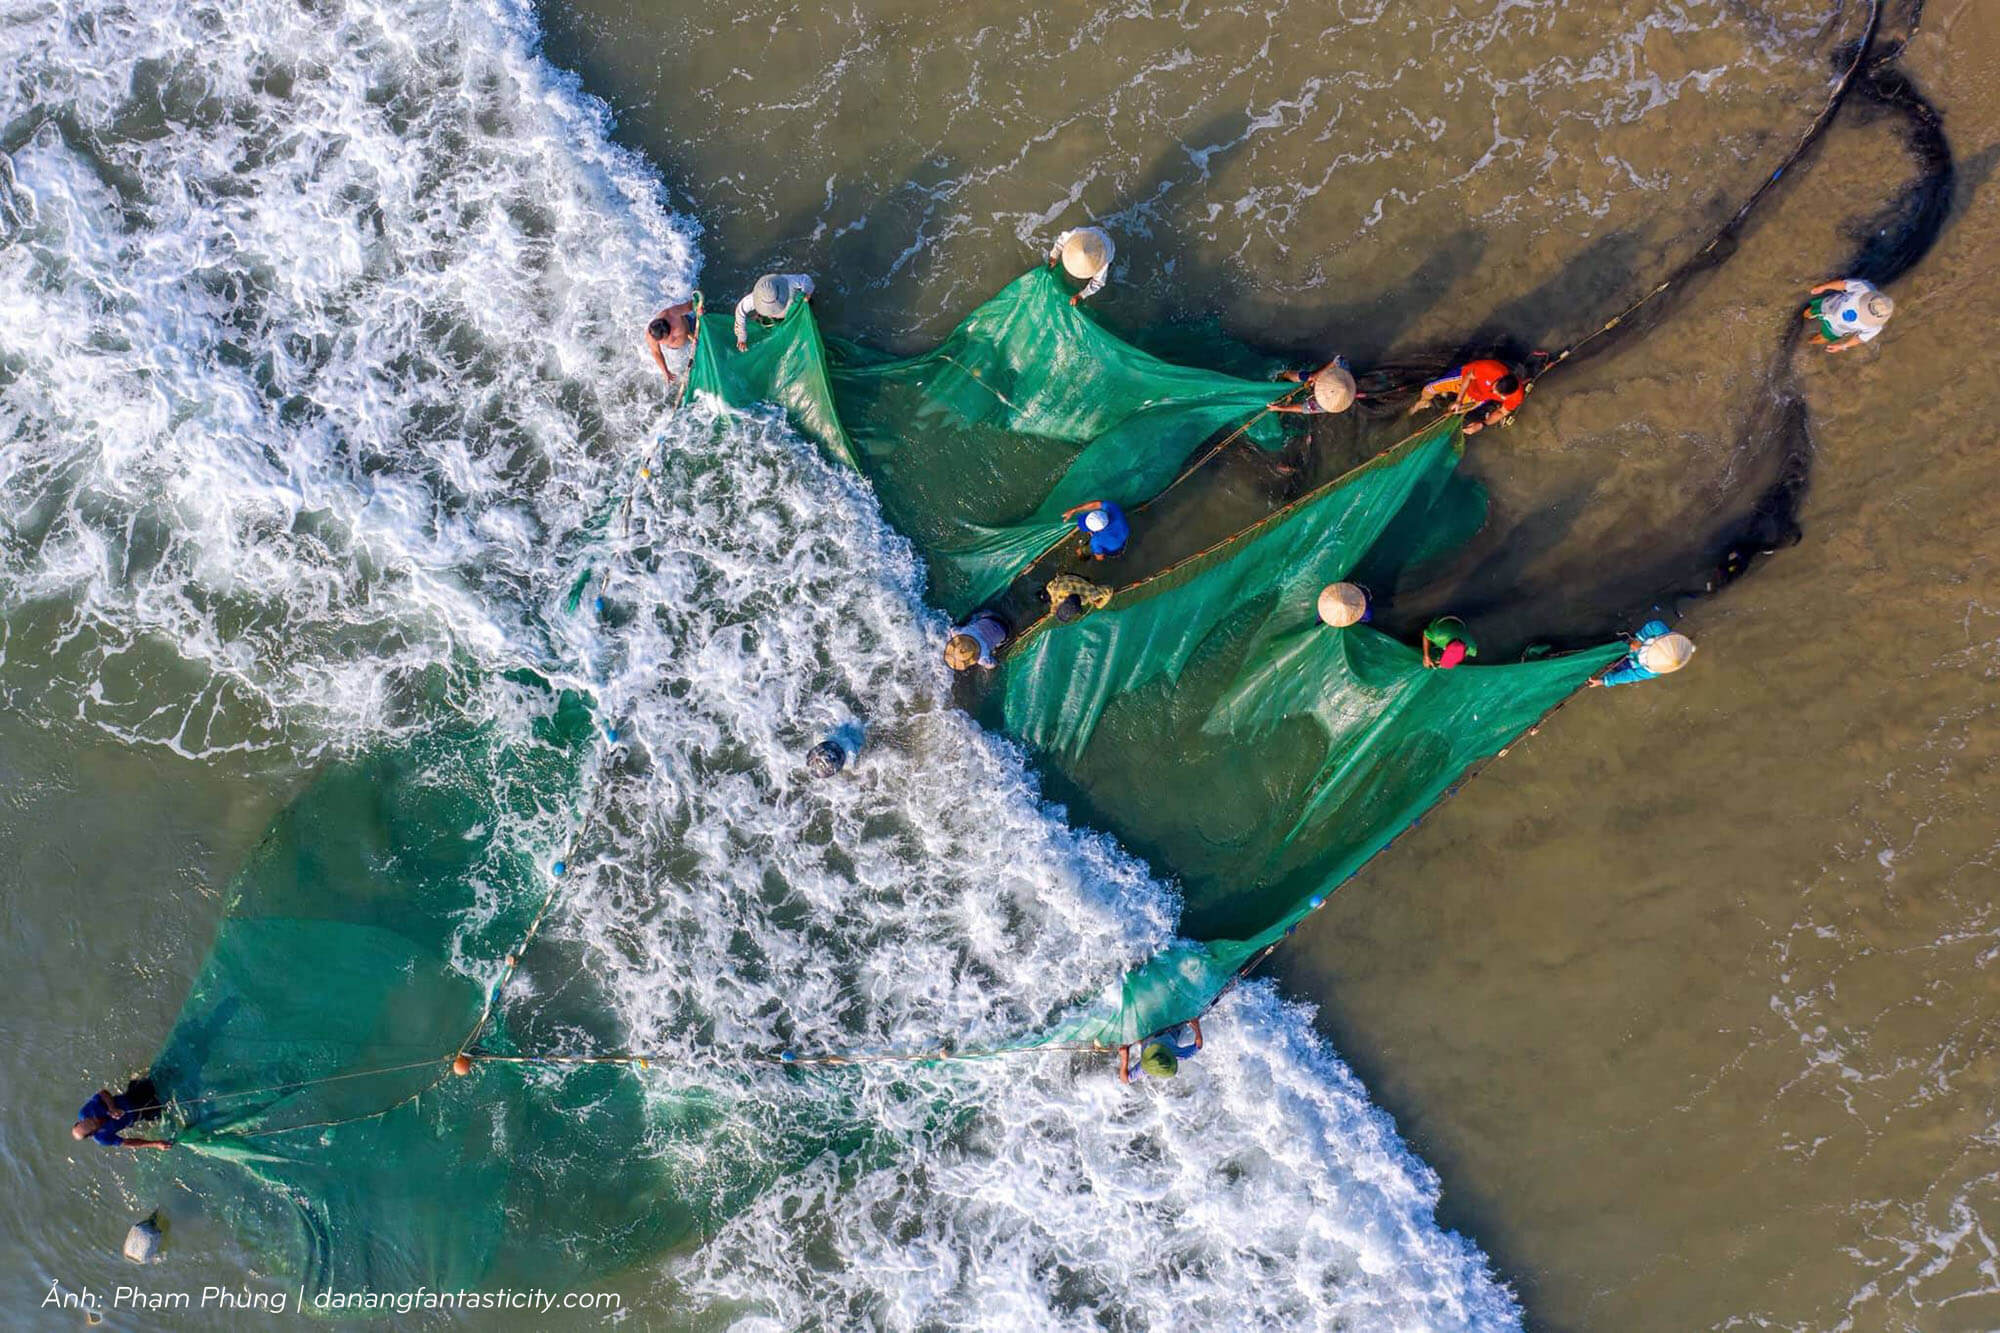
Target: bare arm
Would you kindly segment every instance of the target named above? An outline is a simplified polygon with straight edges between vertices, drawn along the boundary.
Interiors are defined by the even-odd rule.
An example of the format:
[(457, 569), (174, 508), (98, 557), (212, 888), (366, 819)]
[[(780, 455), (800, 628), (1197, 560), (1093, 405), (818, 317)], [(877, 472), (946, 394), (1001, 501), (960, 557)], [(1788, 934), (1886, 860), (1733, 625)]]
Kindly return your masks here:
[(646, 342), (649, 351), (662, 373), (665, 377), (670, 388), (676, 385), (676, 378), (668, 368), (659, 341), (648, 332)]
[(1849, 283), (1845, 280), (1832, 280), (1815, 286), (1810, 289), (1811, 294), (1817, 295), (1832, 291), (1845, 291), (1849, 289)]

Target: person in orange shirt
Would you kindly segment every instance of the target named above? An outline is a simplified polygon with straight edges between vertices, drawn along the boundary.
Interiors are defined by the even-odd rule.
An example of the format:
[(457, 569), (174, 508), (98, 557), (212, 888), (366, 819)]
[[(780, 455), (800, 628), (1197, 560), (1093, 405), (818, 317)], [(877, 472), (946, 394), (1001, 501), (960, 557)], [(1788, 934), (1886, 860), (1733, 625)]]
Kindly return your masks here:
[(1524, 402), (1527, 387), (1517, 372), (1505, 363), (1494, 359), (1479, 359), (1465, 363), (1449, 374), (1426, 384), (1411, 411), (1413, 415), (1444, 395), (1453, 396), (1448, 411), (1465, 417), (1465, 433), (1471, 435), (1486, 427), (1504, 422)]

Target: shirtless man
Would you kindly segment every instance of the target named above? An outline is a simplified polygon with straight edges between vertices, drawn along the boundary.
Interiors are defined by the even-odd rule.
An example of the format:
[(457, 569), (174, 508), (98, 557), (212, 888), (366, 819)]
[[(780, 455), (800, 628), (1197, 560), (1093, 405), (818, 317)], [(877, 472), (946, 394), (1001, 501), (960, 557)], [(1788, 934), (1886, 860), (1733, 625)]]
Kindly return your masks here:
[(649, 323), (646, 332), (646, 343), (649, 351), (665, 377), (671, 390), (677, 389), (686, 375), (692, 360), (696, 335), (696, 325), (693, 315), (693, 301), (689, 299), (668, 306), (659, 311)]

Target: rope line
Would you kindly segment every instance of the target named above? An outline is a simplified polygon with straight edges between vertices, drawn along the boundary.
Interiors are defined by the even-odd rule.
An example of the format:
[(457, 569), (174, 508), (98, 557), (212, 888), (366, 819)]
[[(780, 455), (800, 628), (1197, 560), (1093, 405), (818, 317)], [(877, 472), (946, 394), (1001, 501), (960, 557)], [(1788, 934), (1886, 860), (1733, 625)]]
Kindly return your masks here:
[[(677, 1063), (715, 1067), (768, 1067), (939, 1063), (1055, 1053), (1107, 1053), (1120, 1047), (1096, 1043), (1063, 1043), (956, 1051), (944, 1046), (921, 1052), (836, 1052), (801, 1055), (789, 1051), (703, 1059), (680, 1053), (496, 1053), (474, 1047), (490, 1023), (502, 989), (518, 970), (521, 955), (536, 939), (562, 889), (561, 877), (556, 875), (515, 951), (506, 955), (500, 977), (489, 987), (478, 1018), (452, 1055), (263, 1086), (168, 1100), (166, 1108), (172, 1110), (409, 1071), (436, 1064), (442, 1068), (436, 1077), (388, 1107), (358, 1115), (290, 1126), (240, 1131), (227, 1136), (249, 1138), (326, 1128), (389, 1115), (444, 1083), (459, 1061), (528, 1065), (649, 1067)], [(1868, 21), (1856, 53), (1827, 102), (1790, 153), (1699, 251), (1602, 325), (1567, 345), (1524, 378), (1528, 388), (1598, 339), (1614, 331), (1650, 303), (1703, 270), (1712, 253), (1735, 238), (1752, 214), (1828, 128), (1872, 51), (1879, 32), (1882, 0), (1870, 0)], [(1191, 461), (1160, 493), (1134, 509), (1144, 510), (1200, 470), (1282, 403), (1309, 386), (1303, 379)], [(1131, 591), (1168, 575), (1243, 536), (1256, 533), (1310, 497), (1285, 505), (1251, 526), (1119, 591)], [(1205, 1015), (1230, 991), (1276, 952), (1282, 936), (1244, 963), (1200, 1011)], [(1361, 863), (1342, 882), (1349, 881), (1423, 821), (1420, 814)], [(959, 368), (1011, 410), (1020, 410), (973, 369), (940, 352), (940, 359)], [(1500, 757), (1497, 753), (1479, 762), (1443, 793), (1433, 810)], [(1580, 687), (1555, 704), (1527, 731), (1537, 730), (1582, 692)], [(1334, 481), (1364, 470), (1420, 433), (1420, 429)], [(623, 505), (623, 530), (629, 537), (631, 517), (641, 485), (636, 484)], [(1045, 628), (1050, 616), (1044, 615), (1021, 632), (1016, 645)], [(694, 294), (697, 324), (705, 312), (700, 292)], [(651, 478), (649, 465), (640, 465), (639, 483)], [(686, 401), (689, 386), (683, 381), (676, 404)], [(1331, 900), (1330, 891), (1299, 922)], [(1037, 562), (1061, 544), (1060, 540), (1044, 550)]]
[(1703, 270), (1710, 255), (1737, 236), (1753, 212), (1810, 150), (1832, 122), (1854, 82), (1856, 76), (1866, 64), (1878, 38), (1881, 16), (1881, 0), (1869, 0), (1869, 15), (1854, 58), (1840, 78), (1828, 100), (1780, 165), (1772, 172), (1703, 247), (1673, 270), (1668, 276), (1598, 328), (1569, 344), (1529, 375), (1524, 380), (1529, 387), (1587, 345), (1608, 334), (1660, 296)]

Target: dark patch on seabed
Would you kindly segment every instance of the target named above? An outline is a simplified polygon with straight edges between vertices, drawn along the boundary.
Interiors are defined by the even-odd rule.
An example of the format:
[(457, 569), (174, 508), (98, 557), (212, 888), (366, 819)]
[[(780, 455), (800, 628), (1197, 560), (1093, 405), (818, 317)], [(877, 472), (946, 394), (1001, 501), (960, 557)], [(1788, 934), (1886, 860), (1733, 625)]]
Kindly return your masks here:
[[(1916, 178), (1879, 212), (1844, 229), (1856, 247), (1846, 264), (1830, 277), (1857, 278), (1885, 287), (1917, 266), (1935, 245), (1952, 212), (1956, 171), (1940, 114), (1898, 63), (1920, 22), (1923, 0), (1910, 0), (1892, 17), (1878, 8), (1862, 42), (1837, 54), (1836, 62), (1855, 66), (1829, 110), (1786, 163), (1704, 251), (1667, 281), (1671, 288), (1721, 266), (1736, 249), (1753, 208), (1791, 176), (1792, 168), (1808, 161), (1840, 111), (1849, 110), (1864, 123), (1884, 118), (1899, 120), (1905, 145), (1916, 167)], [(1795, 355), (1803, 338), (1803, 323), (1788, 310), (1776, 350), (1735, 448), (1736, 457), (1756, 461), (1761, 484), (1746, 511), (1722, 525), (1697, 552), (1695, 567), (1663, 565), (1649, 574), (1661, 604), (1713, 592), (1747, 572), (1757, 560), (1802, 540), (1801, 508), (1810, 485), (1814, 448), (1809, 410), (1797, 380)], [(1597, 350), (1654, 326), (1667, 300), (1603, 338)]]
[[(1561, 312), (1575, 309), (1584, 293), (1566, 289), (1564, 277), (1496, 312), (1457, 346), (1436, 346), (1374, 365), (1358, 375), (1362, 413), (1383, 416), (1399, 414), (1422, 384), (1472, 356), (1491, 356), (1525, 366), (1535, 382), (1630, 345), (1661, 328), (1696, 284), (1722, 268), (1738, 253), (1752, 223), (1816, 155), (1822, 140), (1844, 111), (1861, 124), (1897, 120), (1916, 176), (1879, 211), (1842, 229), (1856, 248), (1833, 277), (1860, 278), (1885, 288), (1919, 264), (1940, 237), (1953, 210), (1957, 173), (1940, 114), (1899, 63), (1920, 22), (1923, 0), (1896, 6), (1876, 5), (1863, 37), (1835, 52), (1834, 69), (1846, 73), (1823, 111), (1787, 158), (1696, 253), (1618, 315), (1559, 350), (1544, 350), (1534, 341)], [(1796, 358), (1805, 330), (1794, 309), (1788, 311), (1733, 452), (1754, 480), (1739, 492), (1748, 498), (1704, 536), (1667, 548), (1651, 567), (1621, 568), (1595, 594), (1583, 593), (1573, 604), (1590, 608), (1546, 638), (1565, 648), (1602, 641), (1661, 609), (1675, 617), (1688, 599), (1716, 592), (1748, 571), (1756, 561), (1803, 540), (1801, 509), (1810, 484), (1814, 451), (1810, 413), (1796, 377)], [(1629, 259), (1628, 239), (1614, 233), (1592, 248), (1597, 259), (1570, 265), (1569, 273), (1594, 274)], [(1457, 604), (1469, 614), (1482, 606), (1476, 595)]]

